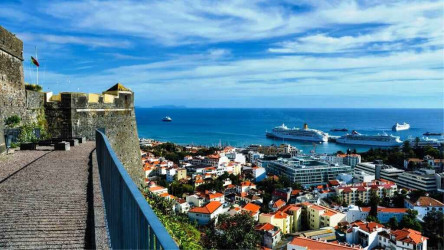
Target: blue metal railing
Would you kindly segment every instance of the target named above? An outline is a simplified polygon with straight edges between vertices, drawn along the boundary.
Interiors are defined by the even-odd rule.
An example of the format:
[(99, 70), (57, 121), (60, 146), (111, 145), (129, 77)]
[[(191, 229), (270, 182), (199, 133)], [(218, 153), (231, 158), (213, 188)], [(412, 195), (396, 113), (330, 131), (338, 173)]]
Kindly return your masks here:
[(105, 134), (96, 129), (96, 146), (97, 158), (105, 208), (108, 230), (112, 249), (178, 249), (178, 247), (166, 230), (141, 193), (125, 169), (113, 150)]

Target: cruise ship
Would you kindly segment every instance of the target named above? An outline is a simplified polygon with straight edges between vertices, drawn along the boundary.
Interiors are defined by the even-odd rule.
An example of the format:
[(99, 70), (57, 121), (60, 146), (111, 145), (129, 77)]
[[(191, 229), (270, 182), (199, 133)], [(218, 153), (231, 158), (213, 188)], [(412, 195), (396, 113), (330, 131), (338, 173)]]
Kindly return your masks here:
[(385, 134), (379, 135), (364, 135), (359, 133), (353, 130), (352, 134), (348, 134), (340, 137), (335, 141), (338, 143), (344, 144), (359, 145), (376, 146), (383, 147), (389, 147), (400, 146), (402, 143), (399, 136), (388, 135), (384, 133)]
[(399, 131), (406, 130), (410, 129), (410, 125), (408, 123), (404, 122), (403, 124), (396, 123), (392, 128), (393, 131)]
[(276, 138), (292, 140), (308, 141), (317, 142), (328, 142), (328, 134), (322, 131), (314, 129), (309, 129), (307, 124), (304, 124), (304, 127), (302, 129), (298, 128), (289, 128), (283, 124), (274, 128), (273, 128), (271, 132), (266, 132), (266, 136), (272, 138)]
[(407, 140), (410, 144), (410, 146), (414, 146), (423, 147), (430, 146), (435, 148), (439, 148), (442, 145), (444, 145), (444, 138), (436, 139), (426, 137), (418, 138), (419, 139), (418, 142), (416, 138), (409, 137)]

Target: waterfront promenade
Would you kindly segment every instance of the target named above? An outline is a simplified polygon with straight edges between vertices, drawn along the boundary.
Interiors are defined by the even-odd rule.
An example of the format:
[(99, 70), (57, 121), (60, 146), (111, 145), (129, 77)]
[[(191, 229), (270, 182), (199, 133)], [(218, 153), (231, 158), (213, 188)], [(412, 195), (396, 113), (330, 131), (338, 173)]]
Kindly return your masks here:
[(18, 151), (11, 155), (0, 156), (0, 248), (90, 248), (95, 247), (93, 192), (91, 160), (95, 147), (95, 142), (88, 142), (75, 147), (71, 147), (71, 151), (55, 151), (50, 147), (39, 147), (37, 151)]

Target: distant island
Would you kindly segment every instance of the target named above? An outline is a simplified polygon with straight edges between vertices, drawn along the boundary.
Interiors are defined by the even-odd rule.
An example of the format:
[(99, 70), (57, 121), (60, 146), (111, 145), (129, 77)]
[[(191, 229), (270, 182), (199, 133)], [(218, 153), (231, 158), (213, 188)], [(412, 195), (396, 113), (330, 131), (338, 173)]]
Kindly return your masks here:
[(170, 109), (180, 109), (187, 108), (186, 106), (182, 105), (159, 105), (157, 106), (153, 106), (150, 108), (155, 108)]

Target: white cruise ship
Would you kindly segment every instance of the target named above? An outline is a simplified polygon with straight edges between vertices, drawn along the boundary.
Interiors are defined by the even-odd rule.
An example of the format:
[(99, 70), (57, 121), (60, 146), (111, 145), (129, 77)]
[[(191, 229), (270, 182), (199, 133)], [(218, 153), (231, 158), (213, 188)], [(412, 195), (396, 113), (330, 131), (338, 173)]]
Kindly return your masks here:
[(322, 131), (314, 129), (309, 129), (307, 124), (304, 124), (304, 129), (296, 128), (289, 128), (283, 124), (274, 128), (273, 128), (271, 132), (266, 132), (266, 137), (277, 138), (292, 140), (308, 141), (319, 142), (328, 142), (328, 134)]
[(392, 128), (393, 131), (399, 131), (406, 130), (410, 129), (410, 125), (408, 123), (404, 122), (403, 124), (396, 123)]
[(376, 146), (383, 147), (389, 147), (400, 146), (402, 143), (399, 136), (388, 135), (384, 133), (385, 134), (379, 135), (363, 135), (353, 130), (352, 134), (348, 134), (340, 137), (335, 141), (338, 143), (344, 144), (359, 145)]

